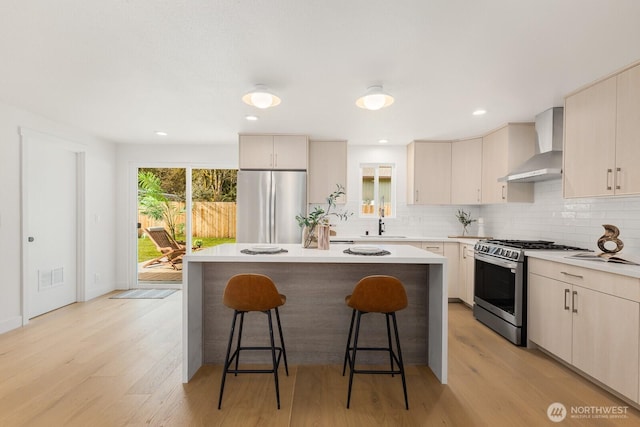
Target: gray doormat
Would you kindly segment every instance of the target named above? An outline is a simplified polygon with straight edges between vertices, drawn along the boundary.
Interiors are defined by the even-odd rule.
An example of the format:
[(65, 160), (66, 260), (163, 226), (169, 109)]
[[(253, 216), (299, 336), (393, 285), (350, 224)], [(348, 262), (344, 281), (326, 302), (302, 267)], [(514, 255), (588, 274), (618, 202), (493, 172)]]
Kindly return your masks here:
[(166, 297), (172, 294), (178, 290), (176, 289), (134, 289), (132, 290), (128, 290), (110, 297), (110, 299), (161, 299)]

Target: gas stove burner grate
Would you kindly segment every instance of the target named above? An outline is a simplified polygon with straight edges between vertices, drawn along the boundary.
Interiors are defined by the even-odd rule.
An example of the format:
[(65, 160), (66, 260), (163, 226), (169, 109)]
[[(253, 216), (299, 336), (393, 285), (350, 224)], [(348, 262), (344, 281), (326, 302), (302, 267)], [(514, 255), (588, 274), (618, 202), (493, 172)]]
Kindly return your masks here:
[(590, 250), (578, 247), (558, 244), (552, 241), (538, 240), (511, 240), (496, 239), (484, 241), (486, 243), (507, 247), (528, 250), (563, 250), (590, 251)]

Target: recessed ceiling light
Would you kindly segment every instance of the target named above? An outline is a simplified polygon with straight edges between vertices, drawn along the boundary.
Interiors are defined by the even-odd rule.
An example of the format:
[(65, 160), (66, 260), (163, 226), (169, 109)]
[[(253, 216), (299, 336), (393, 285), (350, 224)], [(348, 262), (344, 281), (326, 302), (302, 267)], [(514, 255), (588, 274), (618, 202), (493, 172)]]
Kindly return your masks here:
[(476, 109), (472, 114), (476, 116), (482, 115), (486, 114), (487, 111), (483, 109)]
[(386, 139), (380, 139), (378, 142), (378, 143), (383, 144), (389, 143), (388, 142), (388, 140)]
[(361, 108), (374, 111), (381, 109), (390, 105), (394, 103), (394, 98), (390, 95), (384, 92), (382, 86), (377, 85), (369, 87), (364, 95), (360, 97), (356, 100), (356, 105)]
[(256, 85), (254, 89), (244, 95), (242, 99), (246, 104), (257, 107), (257, 108), (264, 109), (276, 106), (281, 103), (281, 99), (270, 91), (265, 85)]
[(260, 118), (258, 116), (252, 115), (249, 115), (245, 116), (245, 119), (249, 121), (256, 121)]
[(161, 131), (155, 131), (155, 134), (158, 136), (167, 136), (168, 134), (167, 132)]

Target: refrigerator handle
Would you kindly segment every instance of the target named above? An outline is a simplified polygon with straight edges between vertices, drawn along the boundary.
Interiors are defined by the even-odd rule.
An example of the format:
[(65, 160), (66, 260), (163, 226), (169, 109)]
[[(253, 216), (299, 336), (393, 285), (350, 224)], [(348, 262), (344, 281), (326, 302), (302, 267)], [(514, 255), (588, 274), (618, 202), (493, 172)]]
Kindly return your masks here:
[(269, 228), (268, 232), (269, 234), (268, 239), (269, 243), (275, 243), (276, 235), (276, 226), (275, 222), (276, 216), (276, 178), (272, 172), (271, 177), (270, 193), (269, 197), (270, 201), (269, 206)]

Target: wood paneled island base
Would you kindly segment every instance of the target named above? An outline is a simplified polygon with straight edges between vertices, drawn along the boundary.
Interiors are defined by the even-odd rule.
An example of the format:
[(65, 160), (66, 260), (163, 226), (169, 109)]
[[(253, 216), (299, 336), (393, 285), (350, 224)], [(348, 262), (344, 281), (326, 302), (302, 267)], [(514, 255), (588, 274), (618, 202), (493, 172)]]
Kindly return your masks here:
[[(269, 255), (244, 255), (239, 250), (252, 245), (229, 244), (188, 256), (184, 266), (185, 283), (184, 296), (184, 382), (188, 381), (202, 364), (222, 364), (227, 346), (233, 311), (222, 304), (222, 294), (229, 278), (238, 273), (261, 273), (272, 277), (280, 293), (287, 295), (287, 301), (280, 311), (289, 364), (340, 364), (343, 360), (351, 312), (344, 302), (360, 278), (374, 274), (394, 275), (404, 283), (409, 299), (408, 309), (397, 312), (403, 355), (406, 364), (429, 365), (441, 382), (446, 384), (446, 292), (443, 288), (444, 279), (443, 257), (411, 246), (384, 246), (393, 253), (387, 256), (358, 256), (341, 253), (347, 246), (335, 245), (328, 251), (302, 249), (297, 245), (282, 245), (289, 253)], [(362, 342), (369, 346), (381, 346), (387, 344), (384, 329), (385, 316), (370, 313), (363, 318), (361, 329)], [(262, 313), (250, 313), (245, 316), (243, 345), (267, 345), (268, 330)], [(265, 363), (270, 361), (262, 352), (245, 352), (240, 363)], [(388, 364), (388, 354), (362, 354), (364, 363)]]

